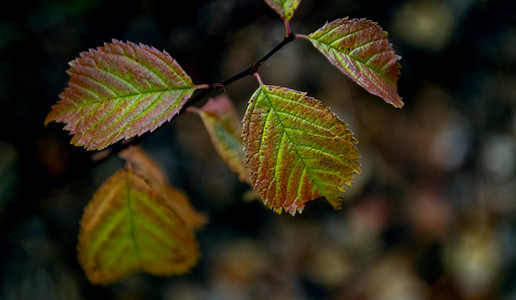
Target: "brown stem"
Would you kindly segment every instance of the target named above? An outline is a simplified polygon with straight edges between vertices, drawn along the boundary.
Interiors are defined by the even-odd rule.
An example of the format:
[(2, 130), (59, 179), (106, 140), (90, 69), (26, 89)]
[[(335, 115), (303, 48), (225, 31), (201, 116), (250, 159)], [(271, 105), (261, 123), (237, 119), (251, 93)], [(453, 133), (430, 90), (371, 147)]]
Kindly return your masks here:
[(223, 88), (232, 83), (246, 76), (251, 76), (258, 71), (261, 65), (269, 59), (273, 55), (277, 52), (284, 46), (292, 41), (296, 38), (296, 34), (291, 33), (287, 36), (284, 39), (268, 53), (263, 57), (248, 68), (237, 74), (233, 76), (214, 84), (209, 85), (207, 89), (204, 90), (200, 93), (189, 99), (183, 107), (180, 113), (182, 113), (189, 107), (198, 102), (206, 96), (212, 92), (220, 88)]

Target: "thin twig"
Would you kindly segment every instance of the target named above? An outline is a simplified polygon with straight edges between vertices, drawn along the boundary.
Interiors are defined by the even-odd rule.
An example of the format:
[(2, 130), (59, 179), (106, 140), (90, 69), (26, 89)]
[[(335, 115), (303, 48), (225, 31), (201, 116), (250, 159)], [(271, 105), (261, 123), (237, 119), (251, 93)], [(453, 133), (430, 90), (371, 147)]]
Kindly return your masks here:
[(220, 88), (223, 88), (232, 83), (246, 76), (251, 76), (256, 73), (262, 64), (266, 62), (269, 58), (277, 52), (284, 46), (296, 38), (296, 34), (291, 33), (287, 36), (284, 39), (268, 53), (263, 57), (248, 68), (241, 72), (217, 83), (209, 85), (209, 87), (193, 97), (188, 100), (183, 107), (180, 113), (182, 113), (189, 107), (195, 104), (208, 95), (212, 92)]

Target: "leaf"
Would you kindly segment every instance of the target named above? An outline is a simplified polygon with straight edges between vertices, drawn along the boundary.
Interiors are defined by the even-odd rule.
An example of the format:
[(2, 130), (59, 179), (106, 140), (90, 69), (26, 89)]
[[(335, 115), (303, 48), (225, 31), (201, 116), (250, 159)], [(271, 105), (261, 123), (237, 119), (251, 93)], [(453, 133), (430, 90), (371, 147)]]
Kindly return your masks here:
[(133, 171), (137, 173), (141, 176), (147, 179), (160, 184), (167, 184), (168, 179), (162, 167), (139, 146), (131, 146), (125, 149), (120, 152), (119, 156), (127, 161)]
[(131, 170), (119, 170), (101, 186), (85, 209), (81, 222), (78, 247), (78, 258), (89, 280), (96, 284), (107, 284), (122, 280), (132, 273), (141, 270), (157, 275), (168, 275), (184, 273), (195, 265), (200, 256), (197, 244), (193, 233), (183, 221), (149, 183)]
[(321, 197), (326, 198), (335, 209), (340, 207), (345, 185), (351, 186), (352, 175), (359, 172), (358, 154), (355, 145), (356, 141), (344, 122), (328, 108), (324, 107), (321, 102), (301, 92), (282, 87), (260, 85), (251, 98), (244, 118), (243, 133), (244, 149), (252, 183), (260, 193), (265, 203), (277, 213), (281, 213), (283, 209), (293, 215), (298, 211), (301, 213), (307, 202)]
[(290, 20), (293, 16), (295, 11), (301, 2), (301, 0), (265, 0), (265, 1), (269, 7), (270, 7), (280, 15), (282, 19), (286, 20), (286, 21)]
[(242, 146), (241, 129), (241, 124), (238, 118), (234, 107), (228, 97), (223, 94), (215, 98), (212, 98), (200, 109), (193, 107), (187, 109), (198, 114), (201, 118), (207, 130), (211, 140), (219, 156), (227, 164), (231, 171), (235, 173), (241, 181), (249, 182), (249, 175), (245, 165), (245, 158)]
[(128, 138), (154, 130), (177, 114), (196, 89), (190, 78), (173, 58), (165, 51), (161, 52), (154, 48), (142, 44), (124, 43), (113, 39), (113, 42), (88, 52), (82, 52), (79, 57), (70, 63), (68, 87), (60, 95), (60, 101), (54, 105), (45, 120), (45, 125), (53, 121), (65, 123), (64, 129), (74, 135), (71, 143), (92, 150), (102, 149), (124, 138)]
[(159, 164), (138, 146), (132, 146), (129, 148), (124, 150), (120, 153), (120, 157), (124, 158), (132, 169), (140, 176), (147, 180), (154, 190), (160, 194), (165, 199), (167, 204), (180, 216), (187, 226), (195, 230), (199, 229), (207, 223), (207, 217), (203, 214), (197, 212), (191, 204), (188, 198), (183, 192), (169, 184), (166, 174)]
[(153, 187), (163, 196), (167, 203), (181, 218), (184, 221), (185, 225), (193, 230), (197, 230), (203, 227), (208, 221), (207, 216), (203, 214), (196, 211), (191, 204), (189, 199), (185, 193), (178, 189), (172, 186), (167, 184), (168, 185), (157, 185)]
[(308, 37), (312, 44), (334, 65), (346, 75), (369, 92), (380, 97), (385, 101), (399, 108), (404, 105), (397, 91), (397, 83), (400, 66), (398, 62), (400, 57), (395, 54), (387, 39), (387, 35), (377, 23), (364, 19), (351, 19), (345, 18), (336, 20), (330, 23), (326, 23), (323, 27), (312, 33)]

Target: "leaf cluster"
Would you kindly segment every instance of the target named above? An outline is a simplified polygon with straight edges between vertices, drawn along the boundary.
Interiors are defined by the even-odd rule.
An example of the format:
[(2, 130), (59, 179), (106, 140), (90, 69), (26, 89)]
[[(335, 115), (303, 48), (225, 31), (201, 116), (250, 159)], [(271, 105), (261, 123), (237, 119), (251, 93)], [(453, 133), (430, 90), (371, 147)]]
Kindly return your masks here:
[[(298, 38), (308, 41), (344, 74), (364, 89), (396, 107), (404, 106), (397, 92), (399, 69), (398, 58), (388, 41), (387, 35), (378, 24), (368, 20), (343, 18), (328, 23), (308, 35), (291, 33), (289, 23), (301, 0), (264, 0), (282, 19), (285, 26), (285, 39), (251, 67), (232, 77), (213, 84), (194, 84), (190, 77), (168, 53), (149, 46), (116, 40), (85, 52), (70, 63), (68, 86), (45, 120), (45, 124), (55, 121), (63, 123), (72, 136), (71, 143), (89, 150), (101, 150), (121, 140), (133, 138), (154, 130), (179, 114), (191, 112), (199, 115), (219, 156), (242, 181), (247, 182), (259, 193), (264, 203), (277, 213), (285, 211), (293, 215), (303, 210), (307, 202), (324, 197), (335, 209), (341, 207), (345, 186), (351, 186), (352, 175), (360, 173), (356, 140), (346, 123), (321, 102), (302, 92), (283, 87), (264, 84), (258, 72), (261, 65), (284, 46)], [(179, 274), (188, 270), (198, 261), (199, 253), (193, 231), (205, 223), (205, 218), (194, 210), (185, 194), (170, 186), (159, 166), (139, 148), (132, 147), (121, 153), (127, 162), (126, 168), (118, 171), (99, 188), (86, 208), (82, 219), (79, 240), (79, 259), (91, 282), (105, 284), (120, 280), (132, 272), (142, 270), (159, 275)], [(192, 105), (212, 92), (248, 75), (255, 76), (259, 85), (250, 100), (241, 123), (230, 99), (224, 95), (211, 99), (200, 108)]]

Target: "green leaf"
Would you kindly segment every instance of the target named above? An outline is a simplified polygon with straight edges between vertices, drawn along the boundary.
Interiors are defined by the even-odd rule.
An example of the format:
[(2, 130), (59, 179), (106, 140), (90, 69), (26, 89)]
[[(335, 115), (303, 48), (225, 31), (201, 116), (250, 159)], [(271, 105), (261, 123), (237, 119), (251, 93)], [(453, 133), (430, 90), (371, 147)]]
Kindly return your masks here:
[(295, 11), (301, 2), (301, 0), (265, 0), (266, 3), (275, 11), (281, 16), (281, 18), (287, 21), (291, 19), (293, 16)]
[(45, 125), (53, 121), (67, 124), (64, 128), (74, 135), (70, 143), (80, 146), (84, 146), (89, 150), (96, 150), (104, 148), (122, 139), (136, 136), (155, 129), (178, 113), (196, 88), (189, 77), (175, 60), (165, 51), (161, 52), (152, 47), (113, 40), (113, 42), (88, 52), (82, 52), (79, 57), (70, 63), (71, 67), (68, 71), (70, 78), (68, 86), (60, 96), (60, 101), (54, 105), (45, 120)]
[(234, 107), (229, 99), (226, 95), (221, 95), (215, 98), (211, 98), (204, 106), (199, 109), (192, 107), (187, 109), (198, 114), (201, 118), (207, 130), (211, 140), (219, 156), (227, 164), (231, 171), (237, 175), (241, 181), (249, 181), (249, 175), (245, 165), (245, 158), (242, 146), (241, 129), (241, 124), (238, 118)]
[(167, 203), (167, 202), (147, 181), (131, 170), (119, 170), (101, 186), (85, 209), (81, 222), (78, 247), (78, 258), (89, 280), (96, 284), (107, 284), (116, 282), (123, 279), (132, 273), (141, 270), (157, 275), (169, 275), (183, 273), (195, 265), (200, 256), (198, 248), (193, 232)]
[(266, 204), (277, 213), (281, 213), (283, 209), (293, 215), (298, 211), (302, 211), (308, 201), (324, 197), (336, 208), (340, 207), (345, 185), (351, 186), (352, 175), (360, 172), (358, 160), (359, 156), (355, 147), (356, 141), (344, 122), (328, 108), (324, 107), (321, 102), (301, 92), (282, 87), (261, 85), (251, 97), (244, 119), (243, 132), (244, 150), (252, 184), (258, 190)]
[(345, 18), (336, 20), (330, 23), (326, 23), (323, 27), (312, 33), (307, 37), (312, 43), (329, 61), (350, 78), (369, 92), (380, 97), (385, 101), (396, 107), (402, 107), (403, 103), (397, 91), (397, 83), (400, 66), (398, 62), (400, 57), (396, 55), (387, 38), (387, 34), (377, 23), (364, 19), (351, 19)]

